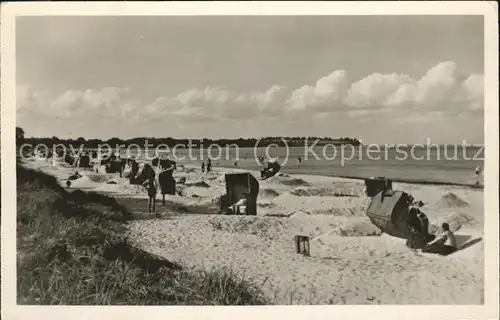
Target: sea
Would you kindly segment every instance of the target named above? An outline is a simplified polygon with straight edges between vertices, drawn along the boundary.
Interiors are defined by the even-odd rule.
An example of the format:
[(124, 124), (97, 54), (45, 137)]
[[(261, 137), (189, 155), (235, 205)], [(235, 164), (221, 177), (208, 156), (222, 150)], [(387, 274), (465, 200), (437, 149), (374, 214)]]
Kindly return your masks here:
[(484, 148), (479, 146), (452, 145), (434, 146), (411, 145), (394, 147), (353, 145), (331, 146), (299, 147), (238, 148), (234, 146), (226, 146), (205, 148), (179, 149), (124, 149), (120, 150), (120, 156), (125, 157), (133, 157), (139, 159), (149, 159), (156, 154), (165, 155), (180, 164), (201, 166), (202, 162), (210, 158), (213, 167), (235, 168), (250, 170), (258, 170), (266, 164), (261, 162), (258, 158), (275, 159), (282, 167), (281, 171), (291, 174), (302, 174), (365, 179), (371, 177), (386, 177), (395, 181), (418, 183), (465, 185), (475, 185), (478, 178), (475, 173), (476, 167), (484, 168)]

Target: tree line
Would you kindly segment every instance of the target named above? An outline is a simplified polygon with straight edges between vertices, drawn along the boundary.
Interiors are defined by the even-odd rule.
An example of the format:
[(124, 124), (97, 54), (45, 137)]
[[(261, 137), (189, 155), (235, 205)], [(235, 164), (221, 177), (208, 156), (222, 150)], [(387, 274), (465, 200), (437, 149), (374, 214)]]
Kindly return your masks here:
[(81, 137), (74, 139), (61, 139), (57, 137), (24, 137), (24, 131), (21, 127), (16, 127), (16, 142), (20, 144), (24, 143), (33, 145), (33, 146), (41, 144), (51, 147), (55, 145), (60, 145), (78, 147), (83, 145), (86, 148), (96, 148), (106, 144), (113, 148), (119, 145), (126, 147), (132, 145), (137, 145), (142, 147), (148, 144), (148, 147), (167, 146), (171, 148), (177, 145), (183, 145), (187, 147), (191, 144), (192, 147), (207, 147), (212, 144), (216, 144), (222, 146), (231, 145), (235, 145), (241, 148), (250, 147), (255, 147), (258, 142), (258, 147), (265, 147), (274, 144), (281, 146), (285, 146), (285, 141), (288, 146), (304, 146), (306, 141), (310, 145), (317, 141), (317, 145), (331, 144), (340, 145), (346, 144), (359, 145), (360, 141), (354, 138), (344, 137), (339, 138), (323, 137), (267, 137), (259, 139), (253, 138), (221, 139), (178, 139), (169, 137), (165, 138), (147, 137), (140, 137), (128, 139), (123, 139), (115, 137), (106, 140), (98, 139), (88, 139)]

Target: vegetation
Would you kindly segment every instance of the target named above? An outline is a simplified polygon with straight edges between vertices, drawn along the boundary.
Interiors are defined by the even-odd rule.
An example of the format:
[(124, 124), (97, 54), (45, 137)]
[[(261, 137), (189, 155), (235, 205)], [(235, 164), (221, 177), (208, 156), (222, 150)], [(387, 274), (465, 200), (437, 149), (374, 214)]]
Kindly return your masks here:
[(285, 146), (284, 140), (289, 147), (294, 146), (304, 146), (307, 140), (308, 145), (313, 144), (316, 140), (318, 146), (328, 144), (340, 145), (345, 144), (358, 145), (361, 143), (357, 139), (344, 137), (337, 139), (325, 137), (268, 137), (260, 139), (250, 138), (228, 139), (219, 139), (215, 140), (209, 139), (191, 139), (158, 138), (150, 137), (141, 137), (129, 139), (112, 138), (107, 140), (93, 139), (86, 139), (82, 137), (75, 139), (60, 139), (56, 137), (46, 138), (26, 138), (24, 142), (33, 145), (43, 144), (51, 148), (55, 145), (74, 146), (83, 146), (93, 149), (106, 144), (113, 148), (120, 146), (126, 147), (132, 145), (137, 145), (141, 147), (146, 146), (146, 141), (150, 148), (154, 148), (158, 146), (167, 146), (171, 148), (177, 145), (189, 147), (190, 143), (194, 147), (202, 146), (207, 147), (212, 144), (216, 144), (222, 146), (233, 145), (241, 148), (258, 146), (263, 147), (274, 144)]
[(204, 271), (189, 270), (178, 264), (140, 250), (128, 242), (125, 233), (125, 224), (130, 215), (125, 207), (119, 205), (115, 199), (102, 195), (78, 191), (70, 193), (61, 187), (54, 177), (17, 165), (17, 288), (19, 304), (105, 305), (110, 304), (135, 305), (242, 305), (265, 304), (266, 300), (258, 288), (230, 270)]
[(24, 130), (22, 128), (18, 127), (16, 127), (16, 145), (19, 145), (24, 142)]

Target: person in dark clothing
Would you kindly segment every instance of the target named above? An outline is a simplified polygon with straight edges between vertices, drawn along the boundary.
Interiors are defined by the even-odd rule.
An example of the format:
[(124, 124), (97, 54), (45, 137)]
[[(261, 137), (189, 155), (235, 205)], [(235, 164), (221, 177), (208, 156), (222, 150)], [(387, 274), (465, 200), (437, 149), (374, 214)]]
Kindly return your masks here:
[(154, 213), (155, 211), (156, 198), (157, 190), (157, 183), (155, 178), (154, 173), (152, 174), (144, 184), (145, 189), (146, 188), (148, 195), (148, 213)]
[(211, 171), (212, 167), (211, 160), (209, 159), (208, 158), (206, 168), (206, 172), (209, 173)]
[(158, 177), (161, 191), (162, 195), (162, 204), (164, 207), (165, 203), (165, 196), (166, 194), (175, 195), (176, 191), (176, 182), (174, 178), (173, 177), (173, 172), (175, 169), (175, 162), (169, 160), (168, 165), (166, 169), (159, 173)]
[(406, 244), (409, 248), (414, 249), (422, 249), (429, 241), (433, 240), (434, 236), (429, 234), (428, 229), (429, 225), (429, 221), (426, 215), (417, 207), (410, 207), (407, 221), (408, 231), (408, 238)]
[(201, 166), (201, 170), (203, 174), (205, 171), (205, 162), (202, 162)]

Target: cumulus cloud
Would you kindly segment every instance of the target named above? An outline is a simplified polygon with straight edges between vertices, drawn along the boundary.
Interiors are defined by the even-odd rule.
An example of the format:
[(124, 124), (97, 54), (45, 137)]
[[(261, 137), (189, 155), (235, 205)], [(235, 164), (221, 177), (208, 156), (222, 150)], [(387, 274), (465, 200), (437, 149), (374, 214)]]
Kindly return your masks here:
[(59, 118), (69, 118), (82, 115), (89, 114), (99, 115), (105, 117), (110, 116), (117, 117), (124, 116), (137, 109), (129, 89), (127, 88), (108, 87), (97, 90), (96, 89), (78, 90), (68, 90), (57, 96), (52, 95), (46, 92), (33, 90), (28, 86), (21, 85), (17, 89), (17, 111), (22, 114), (31, 113), (41, 114), (49, 116), (56, 116)]
[(125, 115), (132, 110), (129, 100), (129, 96), (130, 90), (127, 88), (107, 87), (99, 90), (90, 89), (81, 91), (82, 90), (68, 90), (54, 100), (49, 106), (52, 112), (66, 117), (70, 117), (88, 112), (92, 112), (105, 115), (109, 114), (120, 115)]
[(348, 75), (344, 70), (336, 71), (318, 80), (316, 84), (312, 86), (307, 85), (297, 89), (291, 94), (291, 98), (287, 102), (287, 106), (291, 108), (312, 111), (335, 111), (341, 109), (346, 110), (354, 116), (359, 115), (365, 115), (371, 112), (379, 112), (383, 109), (415, 109), (421, 111), (446, 110), (452, 113), (482, 110), (484, 106), (484, 75), (478, 74), (465, 75), (454, 62), (442, 62), (428, 70), (419, 80), (404, 74), (385, 74), (375, 73), (367, 76), (355, 82), (348, 82)]
[(16, 108), (18, 115), (22, 115), (29, 112), (31, 113), (46, 109), (48, 104), (53, 100), (49, 92), (44, 91), (40, 90), (34, 90), (28, 85), (19, 85), (16, 90)]
[[(350, 130), (350, 118), (357, 117), (356, 124), (365, 121), (372, 123), (381, 118), (381, 124), (389, 126), (388, 118), (414, 122), (437, 121), (454, 121), (460, 117), (480, 116), (484, 109), (484, 74), (465, 74), (454, 62), (443, 62), (432, 67), (419, 78), (413, 78), (408, 75), (393, 73), (386, 74), (374, 73), (352, 82), (346, 70), (334, 71), (319, 79), (313, 84), (300, 86), (294, 91), (277, 84), (261, 90), (239, 92), (223, 87), (192, 88), (176, 94), (160, 96), (148, 101), (140, 100), (140, 94), (129, 88), (108, 87), (100, 89), (75, 89), (56, 94), (33, 89), (28, 86), (17, 86), (17, 110), (19, 119), (27, 119), (33, 123), (39, 119), (69, 119), (68, 126), (83, 123), (86, 128), (103, 132), (110, 132), (110, 123), (113, 128), (122, 127), (127, 134), (132, 128), (145, 128), (155, 130), (160, 136), (172, 128), (189, 132), (194, 126), (204, 134), (217, 133), (230, 136), (245, 133), (252, 137), (270, 130), (275, 134), (303, 131), (307, 134), (333, 135), (331, 123), (336, 122), (338, 130)], [(228, 129), (236, 132), (225, 133)], [(265, 128), (258, 129), (260, 123)]]
[(372, 107), (377, 108), (388, 106), (388, 101), (391, 95), (393, 95), (400, 87), (411, 83), (412, 79), (408, 75), (374, 73), (356, 82), (351, 84), (348, 94), (344, 102), (347, 106), (370, 108)]
[(298, 110), (313, 107), (334, 108), (336, 103), (340, 103), (345, 97), (349, 88), (349, 82), (346, 71), (342, 70), (338, 70), (318, 80), (314, 86), (306, 85), (292, 92), (290, 99), (287, 100), (287, 105), (293, 109)]
[(252, 118), (258, 117), (264, 114), (269, 116), (280, 112), (281, 110), (277, 107), (285, 89), (283, 86), (274, 85), (266, 90), (260, 92), (256, 91), (237, 93), (225, 88), (215, 87), (207, 87), (204, 89), (191, 89), (179, 94), (173, 99), (169, 101), (169, 106), (165, 106), (173, 111), (175, 115), (184, 116), (193, 116), (212, 118), (227, 118), (231, 119)]

